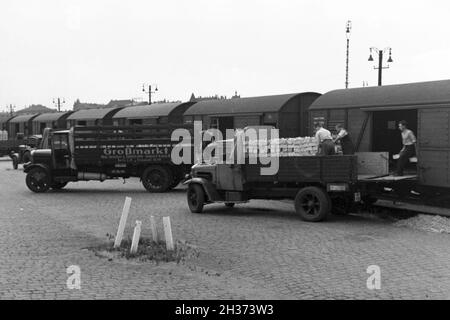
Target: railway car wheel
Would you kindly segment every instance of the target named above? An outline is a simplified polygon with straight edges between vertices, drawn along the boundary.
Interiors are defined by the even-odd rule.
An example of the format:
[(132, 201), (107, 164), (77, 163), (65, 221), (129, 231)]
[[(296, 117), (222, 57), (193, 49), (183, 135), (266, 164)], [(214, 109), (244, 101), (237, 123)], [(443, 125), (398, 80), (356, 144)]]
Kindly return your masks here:
[(51, 187), (52, 189), (56, 190), (60, 190), (64, 188), (68, 183), (69, 182), (52, 182)]
[(203, 189), (200, 185), (196, 184), (190, 184), (187, 191), (187, 200), (190, 211), (194, 213), (201, 213), (203, 210), (204, 205), (205, 201), (205, 193)]
[(317, 187), (305, 187), (298, 192), (295, 198), (295, 209), (302, 219), (309, 222), (317, 222), (325, 220), (328, 216), (331, 210), (331, 202), (330, 198), (326, 192), (321, 189)]
[(42, 193), (48, 191), (50, 187), (50, 178), (47, 172), (42, 168), (33, 168), (27, 173), (26, 178), (26, 184), (28, 188), (32, 191), (36, 193)]
[(170, 187), (172, 182), (172, 176), (169, 170), (162, 166), (151, 166), (144, 170), (141, 178), (143, 186), (150, 192), (155, 193), (159, 193), (167, 191)]

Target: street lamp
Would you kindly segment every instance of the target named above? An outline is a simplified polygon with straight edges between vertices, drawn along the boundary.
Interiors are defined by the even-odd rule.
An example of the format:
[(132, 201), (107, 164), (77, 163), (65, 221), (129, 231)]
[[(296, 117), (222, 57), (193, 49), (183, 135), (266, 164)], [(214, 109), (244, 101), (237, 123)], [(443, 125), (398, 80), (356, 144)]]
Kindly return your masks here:
[(63, 98), (59, 98), (59, 97), (55, 99), (53, 99), (53, 102), (57, 108), (58, 112), (62, 111), (61, 110), (61, 104), (64, 104), (65, 103), (65, 99)]
[(147, 85), (143, 84), (142, 89), (143, 92), (148, 93), (149, 97), (149, 105), (153, 104), (152, 103), (152, 93), (156, 93), (158, 90), (157, 85), (155, 85), (155, 88), (153, 92), (152, 89), (152, 85), (148, 85), (148, 90), (147, 92), (145, 88), (146, 86)]
[(373, 57), (373, 53), (379, 54), (378, 55), (378, 67), (374, 66), (374, 69), (378, 69), (378, 86), (382, 86), (382, 71), (383, 69), (387, 69), (389, 68), (389, 64), (385, 67), (383, 65), (383, 59), (384, 55), (388, 53), (389, 55), (388, 60), (387, 58), (387, 63), (392, 63), (393, 62), (392, 55), (392, 48), (388, 47), (382, 50), (377, 49), (379, 48), (371, 47), (370, 50), (370, 55), (368, 61), (372, 62), (373, 61), (374, 61)]
[(347, 42), (346, 61), (346, 75), (345, 88), (347, 89), (349, 85), (349, 51), (350, 37), (352, 26), (352, 22), (349, 20), (346, 25), (346, 34)]

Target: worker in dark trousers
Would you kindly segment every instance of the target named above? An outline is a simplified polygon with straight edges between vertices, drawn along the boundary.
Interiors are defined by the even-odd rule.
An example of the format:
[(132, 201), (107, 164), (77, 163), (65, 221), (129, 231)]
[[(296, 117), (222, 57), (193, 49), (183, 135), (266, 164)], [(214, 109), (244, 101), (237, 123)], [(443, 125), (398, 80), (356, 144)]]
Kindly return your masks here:
[(401, 131), (403, 147), (400, 152), (398, 161), (397, 165), (397, 169), (396, 176), (403, 176), (403, 172), (405, 167), (408, 163), (411, 157), (415, 156), (415, 150), (416, 138), (413, 132), (408, 129), (408, 123), (403, 120), (399, 122), (399, 130)]
[(335, 153), (335, 144), (332, 137), (331, 132), (323, 127), (324, 123), (322, 122), (317, 122), (316, 124), (315, 122), (315, 127), (316, 131), (315, 136), (319, 144), (319, 155), (334, 155)]
[(336, 126), (337, 136), (334, 140), (335, 143), (339, 141), (341, 145), (343, 155), (353, 155), (354, 153), (354, 146), (350, 136), (347, 130), (341, 124), (337, 124)]

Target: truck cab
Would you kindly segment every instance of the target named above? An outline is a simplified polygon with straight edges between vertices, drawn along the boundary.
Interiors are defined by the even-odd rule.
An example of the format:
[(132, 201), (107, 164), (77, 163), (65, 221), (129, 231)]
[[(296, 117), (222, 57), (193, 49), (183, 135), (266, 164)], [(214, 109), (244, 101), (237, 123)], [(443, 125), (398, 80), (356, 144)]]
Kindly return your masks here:
[(56, 131), (46, 128), (44, 131), (43, 137), (39, 149), (31, 151), (31, 161), (24, 165), (24, 172), (27, 174), (26, 179), (26, 183), (29, 189), (35, 192), (44, 192), (51, 188), (54, 189), (61, 189), (65, 187), (69, 181), (76, 181), (76, 170), (70, 165), (73, 161), (73, 155), (71, 151), (71, 147), (70, 130)]

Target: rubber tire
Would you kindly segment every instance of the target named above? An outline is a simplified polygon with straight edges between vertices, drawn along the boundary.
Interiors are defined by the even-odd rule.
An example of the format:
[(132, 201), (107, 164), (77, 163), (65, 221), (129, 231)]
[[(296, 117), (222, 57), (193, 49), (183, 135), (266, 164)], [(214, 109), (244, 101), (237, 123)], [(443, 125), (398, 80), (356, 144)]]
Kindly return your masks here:
[[(50, 187), (50, 178), (46, 170), (42, 168), (37, 167), (32, 169), (27, 173), (26, 178), (26, 184), (28, 188), (32, 191), (36, 193), (43, 193), (48, 191)], [(36, 179), (36, 175), (43, 175), (40, 180), (42, 180), (42, 182), (38, 184), (36, 184), (35, 177)]]
[(203, 210), (204, 205), (205, 201), (205, 193), (203, 189), (203, 187), (198, 184), (190, 184), (187, 191), (187, 200), (189, 208), (192, 213), (201, 213)]
[(13, 169), (16, 170), (18, 169), (19, 162), (17, 157), (15, 156), (13, 156), (12, 159)]
[(54, 182), (51, 184), (51, 188), (55, 190), (60, 190), (64, 188), (68, 183), (69, 182)]
[(181, 179), (175, 178), (169, 188), (169, 189), (173, 189), (177, 186), (178, 186), (181, 181)]
[[(329, 196), (325, 191), (320, 188), (316, 187), (305, 187), (298, 192), (295, 198), (295, 209), (297, 213), (304, 221), (313, 222), (319, 222), (327, 219), (332, 207), (331, 200)], [(319, 205), (313, 209), (314, 213), (312, 214), (307, 212), (302, 204), (304, 205), (305, 197), (311, 198), (315, 202), (315, 206)]]
[(235, 205), (235, 203), (227, 202), (229, 203), (225, 203), (225, 206), (229, 208), (233, 208)]
[[(148, 191), (154, 193), (159, 193), (166, 192), (170, 187), (173, 182), (171, 173), (166, 167), (162, 166), (151, 166), (146, 168), (143, 173), (141, 177), (144, 188)], [(156, 172), (162, 179), (162, 183), (161, 181), (158, 188), (156, 185), (152, 185), (148, 180), (149, 175)]]

